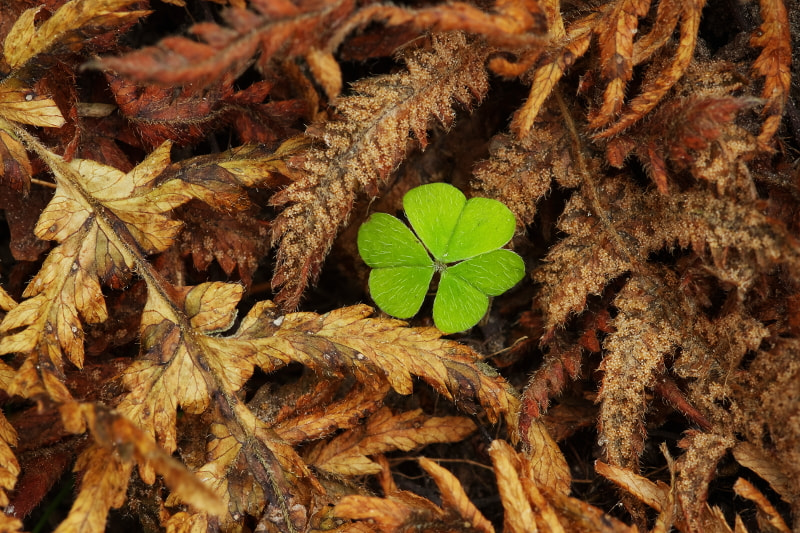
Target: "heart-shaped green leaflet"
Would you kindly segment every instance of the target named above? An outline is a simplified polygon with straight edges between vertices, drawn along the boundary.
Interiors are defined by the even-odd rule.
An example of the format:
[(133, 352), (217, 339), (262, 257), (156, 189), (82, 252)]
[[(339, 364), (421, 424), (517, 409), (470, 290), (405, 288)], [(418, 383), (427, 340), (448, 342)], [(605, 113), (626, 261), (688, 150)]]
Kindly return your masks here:
[(435, 183), (409, 190), (403, 201), (405, 211), (417, 237), (396, 217), (381, 213), (373, 214), (358, 230), (358, 248), (363, 259), (372, 269), (369, 281), (370, 292), (377, 305), (388, 314), (401, 318), (409, 318), (418, 312), (436, 269), (442, 273), (434, 303), (433, 319), (437, 327), (447, 334), (469, 329), (480, 320), (488, 308), (488, 297), (502, 294), (524, 277), (524, 262), (515, 252), (501, 249), (513, 236), (516, 221), (510, 210), (500, 202), (485, 198), (467, 199), (459, 190), (449, 184)]
[(501, 202), (486, 198), (473, 198), (468, 201), (462, 192), (449, 184), (441, 183), (434, 183), (412, 189), (404, 196), (403, 203), (406, 216), (417, 234), (436, 260), (445, 263), (457, 262), (501, 247), (507, 243), (513, 235), (516, 223), (513, 213)]
[(377, 305), (386, 313), (399, 318), (409, 318), (416, 314), (421, 306), (435, 270), (434, 263), (426, 250), (409, 228), (397, 218), (384, 213), (374, 213), (359, 229), (357, 240), (359, 251), (366, 264), (373, 268), (370, 274), (369, 283), (370, 294)]

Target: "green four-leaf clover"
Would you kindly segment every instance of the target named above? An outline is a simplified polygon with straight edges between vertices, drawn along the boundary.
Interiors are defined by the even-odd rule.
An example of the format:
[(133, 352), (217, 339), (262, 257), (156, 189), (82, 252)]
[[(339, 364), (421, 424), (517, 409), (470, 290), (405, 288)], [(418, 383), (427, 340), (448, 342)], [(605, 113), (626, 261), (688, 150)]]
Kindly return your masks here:
[(387, 314), (400, 318), (410, 318), (419, 311), (435, 272), (441, 273), (433, 308), (435, 326), (446, 333), (462, 332), (478, 323), (488, 309), (488, 297), (502, 294), (522, 279), (526, 270), (522, 259), (514, 252), (501, 248), (512, 238), (516, 225), (513, 213), (501, 202), (485, 198), (466, 199), (463, 193), (449, 184), (434, 183), (411, 189), (403, 198), (403, 207), (414, 232), (398, 219), (385, 213), (375, 213), (360, 227), (357, 240), (360, 255), (371, 269), (368, 288), (374, 301)]

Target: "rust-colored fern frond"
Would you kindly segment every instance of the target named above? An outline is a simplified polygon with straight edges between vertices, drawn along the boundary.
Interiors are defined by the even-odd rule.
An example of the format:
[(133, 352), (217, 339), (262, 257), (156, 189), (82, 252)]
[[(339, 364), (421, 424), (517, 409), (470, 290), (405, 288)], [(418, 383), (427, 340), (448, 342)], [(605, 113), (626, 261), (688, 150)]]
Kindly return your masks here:
[(782, 1), (772, 0), (760, 1), (762, 24), (750, 39), (751, 46), (763, 48), (753, 65), (753, 70), (764, 77), (764, 85), (761, 95), (766, 101), (763, 111), (765, 118), (758, 140), (763, 146), (770, 141), (777, 131), (789, 95), (791, 82), (792, 44), (787, 9)]
[(622, 109), (626, 87), (633, 74), (634, 37), (638, 32), (639, 19), (647, 14), (650, 2), (646, 0), (629, 0), (610, 4), (598, 21), (598, 44), (600, 49), (601, 77), (606, 86), (604, 91), (602, 105), (591, 113), (589, 119), (589, 126), (593, 128), (601, 128), (613, 120)]
[(234, 78), (250, 65), (258, 52), (265, 61), (269, 61), (280, 50), (284, 57), (301, 55), (330, 33), (331, 23), (350, 10), (351, 6), (345, 1), (294, 5), (288, 2), (253, 2), (253, 10), (232, 6), (222, 12), (228, 27), (209, 22), (193, 25), (190, 31), (195, 38), (179, 37), (168, 37), (155, 46), (146, 47), (119, 58), (107, 57), (92, 62), (89, 66), (111, 70), (130, 79), (166, 84), (193, 83), (205, 88), (232, 73)]
[[(609, 127), (597, 134), (597, 138), (607, 138), (622, 132), (650, 112), (664, 97), (667, 93), (681, 78), (691, 62), (695, 49), (702, 10), (705, 4), (705, 0), (693, 0), (686, 2), (682, 2), (680, 6), (680, 35), (676, 49), (669, 54), (670, 58), (658, 72), (647, 72), (640, 94), (631, 100), (623, 110), (621, 116)], [(659, 61), (653, 64), (660, 67)]]

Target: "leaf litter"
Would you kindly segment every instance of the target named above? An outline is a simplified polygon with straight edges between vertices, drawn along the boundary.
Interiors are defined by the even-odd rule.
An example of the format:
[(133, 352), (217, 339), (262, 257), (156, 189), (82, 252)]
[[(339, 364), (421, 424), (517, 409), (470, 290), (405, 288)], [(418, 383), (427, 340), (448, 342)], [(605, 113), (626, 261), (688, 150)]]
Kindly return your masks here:
[[(794, 0), (762, 0), (722, 9), (715, 2), (510, 0), (478, 5), (460, 2), (399, 6), (388, 3), (228, 1), (53, 0), (34, 7), (21, 0), (0, 7), (0, 196), (7, 225), (0, 268), (0, 506), (0, 530), (27, 531), (58, 506), (44, 496), (68, 469), (77, 475), (68, 508), (51, 526), (57, 531), (101, 531), (136, 522), (137, 529), (179, 531), (715, 531), (796, 530), (800, 521), (799, 316), (796, 104), (791, 84), (798, 6)], [(430, 304), (408, 323), (379, 314), (368, 305), (367, 270), (357, 254), (352, 228), (367, 218), (373, 200), (398, 213), (403, 193), (430, 181), (452, 183), (467, 195), (501, 200), (518, 218), (512, 246), (531, 269), (517, 288), (493, 299), (487, 317), (467, 333), (447, 338), (430, 323)]]

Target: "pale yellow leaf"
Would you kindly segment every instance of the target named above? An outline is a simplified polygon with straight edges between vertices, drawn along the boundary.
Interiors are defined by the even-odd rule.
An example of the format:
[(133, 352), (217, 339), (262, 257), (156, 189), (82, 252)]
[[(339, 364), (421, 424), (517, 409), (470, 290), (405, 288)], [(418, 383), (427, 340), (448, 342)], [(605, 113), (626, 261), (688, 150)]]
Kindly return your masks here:
[(118, 408), (128, 418), (149, 433), (157, 437), (160, 444), (171, 453), (177, 447), (176, 426), (177, 407), (182, 406), (187, 412), (195, 414), (201, 413), (209, 406), (210, 394), (186, 347), (180, 342), (178, 327), (171, 325), (166, 335), (155, 341), (160, 344), (159, 351), (166, 349), (173, 348), (172, 352), (161, 352), (166, 359), (163, 364), (158, 355), (153, 359), (140, 359), (132, 364), (123, 377), (123, 383), (132, 391), (125, 395)]
[[(89, 271), (95, 252), (96, 228), (82, 228), (79, 232), (70, 236), (58, 247), (51, 251), (39, 272), (29, 284), (22, 296), (29, 298), (8, 313), (0, 326), (0, 332), (22, 329), (0, 339), (0, 353), (29, 352), (43, 342), (59, 347), (78, 368), (83, 365), (83, 329), (79, 314), (88, 322), (95, 323), (106, 320), (107, 312), (97, 278)], [(42, 355), (32, 354), (34, 358)], [(62, 367), (59, 361), (57, 368)]]
[(213, 282), (194, 287), (175, 289), (165, 285), (149, 291), (141, 319), (142, 356), (132, 363), (123, 375), (123, 382), (130, 392), (125, 395), (119, 405), (119, 410), (141, 428), (158, 439), (159, 443), (170, 453), (176, 448), (176, 417), (179, 405), (188, 413), (199, 414), (206, 410), (217, 387), (229, 394), (236, 392), (252, 374), (254, 364), (249, 361), (247, 352), (240, 357), (235, 346), (229, 347), (224, 338), (207, 336), (203, 333), (228, 326), (235, 316), (235, 306), (242, 294), (241, 285)]
[(52, 240), (63, 242), (70, 236), (75, 234), (84, 224), (91, 214), (90, 208), (87, 203), (81, 201), (80, 197), (76, 198), (73, 189), (59, 185), (53, 197), (40, 216), (34, 229), (34, 234), (42, 240)]
[[(61, 241), (81, 227), (89, 217), (96, 221), (110, 242), (117, 243), (125, 236), (115, 235), (114, 218), (121, 219), (146, 253), (153, 253), (165, 250), (173, 241), (181, 226), (179, 222), (171, 220), (164, 213), (192, 199), (187, 185), (179, 180), (170, 180), (154, 189), (149, 188), (152, 182), (169, 164), (169, 142), (165, 142), (128, 173), (124, 173), (114, 168), (91, 160), (77, 159), (67, 163), (60, 157), (45, 150), (42, 154), (55, 175), (58, 185), (53, 199), (44, 210), (34, 232), (40, 239)], [(99, 201), (111, 212), (96, 212), (96, 206)]]
[[(105, 321), (108, 315), (100, 284), (101, 279), (113, 276), (123, 278), (140, 258), (137, 246), (147, 252), (161, 251), (171, 244), (182, 225), (162, 213), (190, 200), (191, 194), (181, 191), (180, 182), (175, 179), (153, 190), (149, 188), (169, 163), (170, 143), (164, 143), (129, 173), (89, 160), (77, 159), (69, 162), (44, 148), (32, 137), (25, 137), (26, 144), (32, 146), (54, 173), (57, 183), (56, 192), (37, 222), (33, 232), (41, 239), (57, 241), (61, 244), (51, 251), (41, 268), (22, 294), (27, 299), (8, 313), (0, 325), (0, 332), (11, 332), (0, 339), (0, 353), (29, 353), (31, 359), (14, 383), (13, 391), (25, 396), (47, 389), (63, 378), (61, 357), (56, 346), (79, 368), (84, 364), (83, 322), (98, 323)], [(65, 388), (52, 389), (57, 397), (64, 397)]]
[(7, 120), (42, 127), (61, 127), (65, 122), (64, 117), (53, 99), (37, 94), (34, 90), (23, 85), (21, 81), (10, 77), (0, 82), (0, 116)]
[(43, 303), (43, 298), (24, 300), (12, 310), (15, 312), (9, 312), (0, 325), (0, 333), (6, 333), (0, 340), (0, 353), (26, 352), (31, 350), (35, 347), (37, 339), (37, 332), (25, 330), (14, 334), (7, 334), (16, 329), (35, 323), (41, 316), (39, 312), (39, 308)]
[(228, 474), (235, 465), (243, 445), (233, 436), (228, 428), (223, 423), (213, 423), (209, 428), (209, 438), (206, 450), (206, 463), (194, 473), (198, 479), (215, 493), (220, 496), (226, 509), (230, 507), (229, 479)]
[(505, 511), (504, 522), (504, 530), (513, 533), (536, 533), (538, 529), (534, 513), (529, 502), (520, 478), (521, 464), (516, 452), (505, 441), (495, 440), (490, 447), (489, 452), (492, 459), (500, 497)]
[[(135, 190), (143, 188), (150, 188), (154, 180), (159, 177), (165, 168), (169, 165), (171, 160), (170, 153), (172, 145), (172, 141), (164, 141), (139, 164), (135, 168), (130, 171), (128, 177)], [(127, 196), (124, 194), (117, 197), (122, 197)]]
[(194, 328), (205, 333), (211, 333), (228, 330), (231, 326), (236, 317), (236, 306), (241, 298), (244, 290), (242, 285), (233, 283), (212, 282), (201, 284), (192, 288), (186, 296), (184, 307), (186, 314)]

